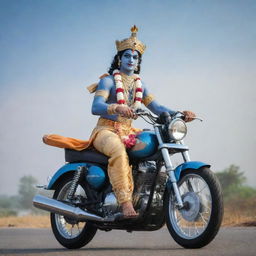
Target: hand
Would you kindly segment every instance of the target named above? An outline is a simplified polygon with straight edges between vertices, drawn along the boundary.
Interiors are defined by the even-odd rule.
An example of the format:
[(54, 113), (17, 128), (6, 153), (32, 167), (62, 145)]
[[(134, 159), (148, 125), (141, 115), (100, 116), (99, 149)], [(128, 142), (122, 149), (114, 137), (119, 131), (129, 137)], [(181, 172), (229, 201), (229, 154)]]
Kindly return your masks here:
[(136, 119), (137, 117), (133, 110), (129, 107), (125, 105), (119, 105), (121, 106), (117, 106), (115, 110), (117, 114), (119, 114), (124, 117)]
[(195, 113), (194, 113), (191, 111), (182, 111), (182, 112), (184, 115), (184, 121), (187, 122), (193, 121), (196, 116)]

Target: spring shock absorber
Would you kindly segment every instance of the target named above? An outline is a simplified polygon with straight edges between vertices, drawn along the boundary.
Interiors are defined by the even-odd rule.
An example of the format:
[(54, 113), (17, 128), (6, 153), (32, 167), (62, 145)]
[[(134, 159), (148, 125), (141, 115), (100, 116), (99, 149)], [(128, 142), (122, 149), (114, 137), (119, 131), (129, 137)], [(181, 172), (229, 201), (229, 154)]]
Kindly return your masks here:
[(72, 200), (76, 191), (77, 187), (78, 187), (78, 183), (82, 173), (84, 172), (85, 167), (83, 166), (78, 166), (77, 170), (74, 174), (74, 176), (72, 182), (67, 198), (70, 200)]

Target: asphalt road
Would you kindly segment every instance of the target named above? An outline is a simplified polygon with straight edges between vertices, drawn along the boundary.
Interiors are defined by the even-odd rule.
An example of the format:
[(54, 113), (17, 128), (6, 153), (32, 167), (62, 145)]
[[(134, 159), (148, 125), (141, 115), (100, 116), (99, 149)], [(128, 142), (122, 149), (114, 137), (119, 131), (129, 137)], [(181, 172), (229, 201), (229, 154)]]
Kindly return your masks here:
[(214, 256), (230, 255), (235, 256), (256, 256), (256, 227), (249, 228), (222, 228), (213, 242), (201, 249), (185, 249), (176, 244), (169, 234), (167, 229), (163, 227), (160, 231), (146, 232), (138, 232), (128, 233), (124, 231), (115, 231), (107, 232), (99, 231), (91, 242), (86, 246), (78, 250), (68, 250), (63, 248), (58, 243), (49, 229), (28, 229), (6, 228), (0, 229), (0, 255), (25, 255), (29, 256), (38, 255), (42, 256), (59, 255), (63, 256), (67, 255), (84, 256), (119, 256), (124, 255), (133, 256), (137, 255), (158, 256), (168, 255), (183, 256)]

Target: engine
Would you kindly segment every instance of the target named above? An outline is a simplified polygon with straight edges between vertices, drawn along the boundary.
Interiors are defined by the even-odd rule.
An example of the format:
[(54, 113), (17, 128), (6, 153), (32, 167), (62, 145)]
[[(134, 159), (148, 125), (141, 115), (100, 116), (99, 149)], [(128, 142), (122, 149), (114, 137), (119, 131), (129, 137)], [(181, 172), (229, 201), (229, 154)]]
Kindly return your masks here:
[(155, 189), (152, 200), (151, 204), (151, 208), (162, 207), (163, 205), (163, 195), (165, 190), (165, 186), (167, 178), (166, 172), (161, 172), (161, 171), (157, 173), (156, 165), (154, 161), (147, 161), (139, 163), (137, 170), (134, 170), (135, 174), (134, 175), (134, 182), (135, 186), (134, 191), (134, 196), (133, 194), (135, 208), (141, 211), (145, 210), (150, 196), (150, 192), (154, 182), (155, 184)]
[(156, 174), (156, 167), (155, 162), (147, 161), (145, 162), (140, 162), (133, 170), (134, 184), (133, 203), (135, 207), (136, 210), (144, 210), (148, 202), (150, 194), (151, 188), (154, 182)]
[[(143, 212), (147, 205), (150, 195), (150, 193), (153, 183), (156, 182), (155, 190), (151, 204), (154, 208), (158, 206), (162, 207), (162, 199), (165, 188), (166, 178), (166, 172), (159, 172), (157, 176), (157, 170), (156, 165), (154, 161), (144, 161), (146, 162), (141, 162), (135, 166), (133, 168), (134, 191), (133, 196), (133, 204), (136, 211)], [(103, 210), (106, 215), (113, 214), (120, 211), (116, 198), (113, 192), (106, 194), (103, 206)]]

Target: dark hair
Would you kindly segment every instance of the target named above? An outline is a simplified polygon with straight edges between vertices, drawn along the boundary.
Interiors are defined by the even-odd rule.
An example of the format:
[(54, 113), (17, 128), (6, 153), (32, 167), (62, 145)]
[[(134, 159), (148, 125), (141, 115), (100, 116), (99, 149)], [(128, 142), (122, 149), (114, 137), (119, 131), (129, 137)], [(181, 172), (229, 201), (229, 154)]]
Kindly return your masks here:
[[(108, 71), (109, 74), (112, 75), (114, 70), (120, 68), (118, 64), (118, 63), (121, 58), (123, 54), (127, 49), (122, 51), (117, 52), (117, 54), (115, 55), (113, 60), (111, 66)], [(134, 71), (135, 74), (139, 74), (141, 69), (140, 65), (142, 60), (142, 55), (137, 50), (139, 57), (137, 69), (138, 70)]]

